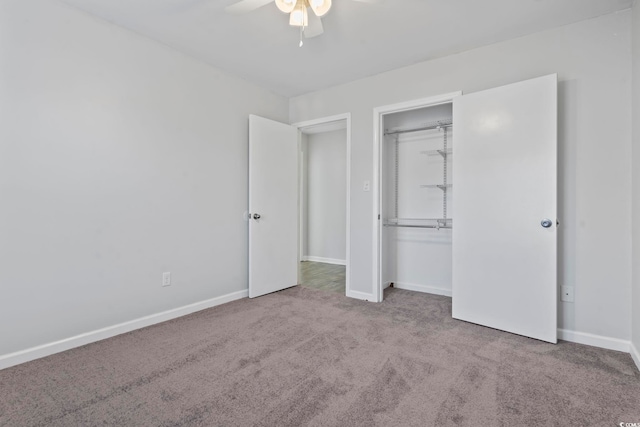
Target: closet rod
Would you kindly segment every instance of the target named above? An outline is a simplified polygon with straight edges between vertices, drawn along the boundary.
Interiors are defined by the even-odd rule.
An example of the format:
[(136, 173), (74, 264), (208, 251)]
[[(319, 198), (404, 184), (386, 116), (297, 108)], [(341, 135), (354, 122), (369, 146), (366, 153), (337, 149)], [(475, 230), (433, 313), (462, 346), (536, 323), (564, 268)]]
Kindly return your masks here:
[(386, 130), (385, 131), (384, 135), (395, 135), (413, 132), (443, 128), (448, 128), (452, 127), (452, 122), (442, 122), (444, 123), (439, 123), (431, 125), (419, 127), (418, 128), (400, 129), (392, 131)]
[(386, 227), (398, 227), (413, 228), (417, 228), (438, 229), (449, 229), (453, 228), (451, 226), (439, 225), (417, 225), (395, 224), (382, 224)]

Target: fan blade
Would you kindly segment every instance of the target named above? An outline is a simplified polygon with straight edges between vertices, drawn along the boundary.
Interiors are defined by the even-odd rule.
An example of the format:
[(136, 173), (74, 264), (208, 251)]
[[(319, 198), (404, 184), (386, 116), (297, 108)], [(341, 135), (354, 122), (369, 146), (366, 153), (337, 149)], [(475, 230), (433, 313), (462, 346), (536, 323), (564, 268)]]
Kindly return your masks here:
[(273, 0), (242, 0), (225, 8), (225, 12), (232, 14), (242, 14), (250, 12), (263, 6), (269, 3), (273, 2)]
[(305, 39), (316, 37), (324, 33), (323, 24), (321, 18), (316, 15), (313, 11), (309, 11), (308, 16), (308, 26), (304, 30)]

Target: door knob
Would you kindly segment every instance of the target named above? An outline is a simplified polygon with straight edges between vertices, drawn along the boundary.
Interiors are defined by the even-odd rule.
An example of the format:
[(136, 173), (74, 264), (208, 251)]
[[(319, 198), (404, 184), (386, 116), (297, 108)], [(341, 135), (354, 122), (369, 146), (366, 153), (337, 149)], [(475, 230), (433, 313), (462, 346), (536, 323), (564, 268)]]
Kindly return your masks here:
[(549, 219), (543, 219), (541, 222), (541, 226), (545, 228), (550, 228), (552, 226), (553, 222)]
[(253, 215), (253, 219), (256, 220), (260, 219), (261, 215), (260, 217), (260, 214), (254, 213)]

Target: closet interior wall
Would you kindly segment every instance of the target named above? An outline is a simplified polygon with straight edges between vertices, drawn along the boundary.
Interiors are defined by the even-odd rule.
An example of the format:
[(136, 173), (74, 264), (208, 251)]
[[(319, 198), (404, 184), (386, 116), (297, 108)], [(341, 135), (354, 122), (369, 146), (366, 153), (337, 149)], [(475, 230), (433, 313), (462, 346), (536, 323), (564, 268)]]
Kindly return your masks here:
[[(451, 296), (452, 270), (452, 241), (453, 213), (451, 209), (453, 193), (452, 172), (453, 146), (452, 103), (423, 108), (384, 115), (383, 120), (384, 137), (382, 142), (381, 165), (382, 228), (381, 241), (381, 272), (384, 288), (392, 284), (398, 288)], [(416, 131), (412, 129), (431, 126), (438, 123), (450, 124), (438, 128)], [(445, 129), (446, 133), (446, 152), (445, 147)]]

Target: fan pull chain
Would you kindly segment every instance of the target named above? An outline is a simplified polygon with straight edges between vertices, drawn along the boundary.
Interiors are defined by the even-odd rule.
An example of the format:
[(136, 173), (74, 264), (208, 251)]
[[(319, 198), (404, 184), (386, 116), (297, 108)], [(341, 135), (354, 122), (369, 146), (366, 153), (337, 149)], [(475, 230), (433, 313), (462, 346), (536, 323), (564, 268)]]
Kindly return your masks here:
[(301, 26), (300, 29), (300, 38), (299, 47), (302, 47), (304, 43), (303, 42), (303, 38), (304, 26)]

